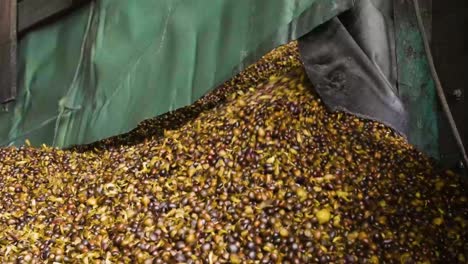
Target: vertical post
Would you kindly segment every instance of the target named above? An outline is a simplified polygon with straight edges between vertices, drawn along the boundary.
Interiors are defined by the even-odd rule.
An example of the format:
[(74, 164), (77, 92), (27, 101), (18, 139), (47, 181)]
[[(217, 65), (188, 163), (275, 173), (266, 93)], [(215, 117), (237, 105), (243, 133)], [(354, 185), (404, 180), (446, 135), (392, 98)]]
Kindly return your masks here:
[(16, 93), (16, 77), (17, 41), (17, 0), (0, 0), (0, 105), (8, 102), (14, 100)]

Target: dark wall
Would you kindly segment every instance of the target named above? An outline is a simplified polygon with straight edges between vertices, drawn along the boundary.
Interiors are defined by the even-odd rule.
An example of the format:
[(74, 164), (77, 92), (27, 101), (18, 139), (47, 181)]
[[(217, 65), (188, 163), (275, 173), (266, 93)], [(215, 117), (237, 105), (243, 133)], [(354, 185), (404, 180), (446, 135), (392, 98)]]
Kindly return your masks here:
[[(464, 0), (446, 0), (444, 1), (433, 1), (432, 36), (432, 48), (436, 67), (456, 122), (465, 144), (465, 149), (468, 149), (468, 1)], [(455, 148), (454, 141), (447, 129), (441, 130), (441, 153), (449, 155), (445, 158), (450, 158), (449, 153), (453, 153)], [(457, 99), (454, 93), (458, 88), (461, 93), (461, 97)]]

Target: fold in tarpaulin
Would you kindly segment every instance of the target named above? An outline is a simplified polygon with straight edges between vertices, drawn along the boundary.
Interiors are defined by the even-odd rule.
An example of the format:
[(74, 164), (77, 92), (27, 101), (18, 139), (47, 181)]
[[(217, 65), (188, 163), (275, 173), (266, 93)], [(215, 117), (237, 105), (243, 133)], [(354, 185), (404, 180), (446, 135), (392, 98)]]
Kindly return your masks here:
[(425, 53), (421, 34), (415, 22), (416, 17), (410, 1), (366, 0), (356, 0), (353, 8), (319, 26), (299, 40), (300, 55), (308, 75), (325, 104), (332, 110), (338, 110), (381, 122), (391, 127), (407, 138), (417, 149), (434, 158), (439, 159), (438, 120), (441, 114), (438, 108), (434, 85)]
[(0, 112), (0, 145), (21, 145), (27, 137), (35, 146), (44, 143), (60, 147), (88, 143), (131, 130), (142, 120), (188, 105), (259, 58), (271, 49), (297, 38), (353, 6), (353, 0), (284, 0), (280, 1), (262, 0), (221, 0), (217, 1), (207, 0), (186, 1), (178, 0), (142, 0), (136, 1), (114, 0), (100, 0), (90, 4), (55, 23), (29, 33), (19, 43), (19, 61), (18, 94), (16, 102), (9, 107), (9, 111)]
[(333, 19), (321, 25), (299, 40), (300, 55), (308, 75), (324, 102), (330, 109), (348, 112), (365, 118), (379, 121), (391, 127), (403, 135), (408, 136), (408, 113), (399, 97), (397, 83), (397, 67), (396, 60), (392, 1), (384, 0), (357, 0), (353, 8)]

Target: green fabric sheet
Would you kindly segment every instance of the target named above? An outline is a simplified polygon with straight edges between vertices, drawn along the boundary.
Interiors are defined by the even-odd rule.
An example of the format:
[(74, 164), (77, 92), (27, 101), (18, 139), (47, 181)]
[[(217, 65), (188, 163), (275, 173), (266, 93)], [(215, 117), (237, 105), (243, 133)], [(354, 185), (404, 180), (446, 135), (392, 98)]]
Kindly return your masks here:
[(31, 32), (22, 39), (19, 45), (19, 94), (16, 101), (0, 112), (0, 145), (22, 145), (27, 138), (34, 145), (46, 144), (61, 147), (92, 142), (130, 130), (143, 120), (188, 105), (259, 58), (271, 49), (303, 35), (325, 21), (350, 8), (353, 0), (189, 0), (140, 0), (136, 1), (120, 0), (100, 0), (91, 3), (56, 22)]

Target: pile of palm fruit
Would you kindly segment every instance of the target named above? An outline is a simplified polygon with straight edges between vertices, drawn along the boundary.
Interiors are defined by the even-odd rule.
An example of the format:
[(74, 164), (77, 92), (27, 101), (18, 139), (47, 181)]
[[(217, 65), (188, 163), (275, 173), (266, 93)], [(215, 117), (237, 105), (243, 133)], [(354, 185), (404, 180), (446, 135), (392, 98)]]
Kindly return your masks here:
[(314, 93), (298, 58), (296, 42), (275, 50), (241, 73), (192, 105), (144, 122), (132, 132), (89, 145), (63, 150), (46, 147), (0, 148), (0, 263), (75, 263), (374, 263), (465, 263), (468, 256), (467, 199), (462, 177), (450, 171), (438, 172), (432, 162), (390, 129), (376, 122), (363, 120), (347, 114), (329, 112)]

